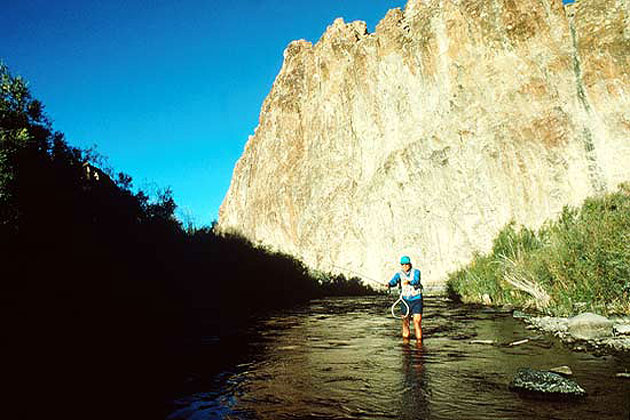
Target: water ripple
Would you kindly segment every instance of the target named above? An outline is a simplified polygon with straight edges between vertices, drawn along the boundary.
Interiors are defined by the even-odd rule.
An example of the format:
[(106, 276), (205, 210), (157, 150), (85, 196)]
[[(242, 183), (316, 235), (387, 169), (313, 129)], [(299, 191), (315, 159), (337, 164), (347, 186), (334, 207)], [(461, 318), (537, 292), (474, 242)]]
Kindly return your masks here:
[[(630, 359), (615, 357), (600, 358), (583, 353), (575, 353), (545, 336), (535, 336), (507, 313), (495, 310), (455, 305), (442, 298), (426, 299), (423, 325), (424, 343), (418, 346), (414, 341), (404, 342), (400, 337), (400, 322), (388, 316), (390, 301), (384, 297), (340, 298), (316, 301), (285, 314), (277, 314), (258, 321), (247, 335), (250, 340), (237, 346), (223, 348), (213, 340), (208, 341), (216, 347), (215, 357), (235, 353), (242, 354), (240, 363), (226, 364), (224, 371), (204, 380), (195, 380), (198, 390), (173, 399), (170, 420), (211, 418), (232, 419), (469, 419), (581, 418), (586, 412), (599, 420), (628, 418), (629, 381), (615, 381), (615, 387), (610, 386), (616, 372), (630, 370)], [(563, 364), (570, 365), (575, 373), (575, 379), (589, 391), (588, 403), (554, 403), (527, 400), (509, 391), (507, 385), (519, 367), (548, 368)], [(531, 339), (525, 344), (511, 348), (507, 344), (523, 338)], [(471, 339), (493, 341), (493, 345), (470, 343)], [(195, 377), (204, 377), (202, 367)]]

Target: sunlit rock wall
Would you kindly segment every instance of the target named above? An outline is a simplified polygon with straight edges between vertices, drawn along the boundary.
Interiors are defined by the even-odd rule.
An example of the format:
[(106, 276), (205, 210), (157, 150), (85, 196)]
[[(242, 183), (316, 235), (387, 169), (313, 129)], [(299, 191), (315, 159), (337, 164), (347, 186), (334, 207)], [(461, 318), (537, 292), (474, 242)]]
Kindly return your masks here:
[(468, 261), (475, 251), (487, 251), (498, 230), (511, 220), (534, 228), (557, 214), (565, 204), (578, 205), (586, 196), (614, 189), (621, 182), (630, 179), (630, 0), (585, 0), (565, 8), (560, 0), (498, 0), (410, 1), (404, 11), (391, 9), (371, 34), (363, 22), (345, 23), (338, 18), (315, 45), (302, 40), (290, 43), (284, 54), (284, 64), (262, 108), (259, 124), (235, 167), (231, 185), (220, 211), (219, 226), (223, 231), (236, 231), (255, 241), (300, 257), (313, 268), (382, 280), (390, 277), (401, 254), (408, 254), (423, 271), (425, 283), (445, 281), (445, 275)]

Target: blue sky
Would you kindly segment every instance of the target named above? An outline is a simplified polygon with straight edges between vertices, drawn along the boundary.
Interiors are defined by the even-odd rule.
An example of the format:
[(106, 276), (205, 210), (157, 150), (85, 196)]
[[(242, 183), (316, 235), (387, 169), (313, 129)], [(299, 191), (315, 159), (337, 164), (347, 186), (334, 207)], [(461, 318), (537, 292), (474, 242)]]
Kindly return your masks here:
[(28, 80), (34, 96), (43, 102), (56, 130), (63, 132), (70, 144), (85, 148), (96, 145), (99, 152), (107, 157), (110, 166), (133, 177), (135, 187), (153, 193), (159, 188), (171, 187), (179, 207), (178, 216), (199, 226), (210, 224), (218, 215), (218, 209), (227, 191), (234, 166), (249, 136), (257, 125), (260, 108), (281, 66), (283, 50), (292, 39), (305, 39), (315, 42), (337, 16), (349, 21), (360, 19), (367, 22), (370, 32), (390, 7), (404, 7), (405, 1), (383, 0), (321, 0), (317, 1), (245, 0), (17, 0), (0, 0), (0, 58), (14, 73)]

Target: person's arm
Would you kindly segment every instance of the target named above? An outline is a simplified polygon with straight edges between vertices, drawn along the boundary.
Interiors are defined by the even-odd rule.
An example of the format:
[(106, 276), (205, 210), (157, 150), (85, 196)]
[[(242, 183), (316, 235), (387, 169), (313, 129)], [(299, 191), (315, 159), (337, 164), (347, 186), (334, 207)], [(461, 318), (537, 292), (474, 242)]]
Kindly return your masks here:
[(393, 287), (397, 285), (399, 281), (400, 275), (399, 277), (399, 273), (396, 273), (388, 283), (388, 287)]
[(415, 269), (414, 274), (414, 276), (410, 283), (411, 285), (416, 286), (422, 286), (421, 281), (421, 273), (419, 269)]

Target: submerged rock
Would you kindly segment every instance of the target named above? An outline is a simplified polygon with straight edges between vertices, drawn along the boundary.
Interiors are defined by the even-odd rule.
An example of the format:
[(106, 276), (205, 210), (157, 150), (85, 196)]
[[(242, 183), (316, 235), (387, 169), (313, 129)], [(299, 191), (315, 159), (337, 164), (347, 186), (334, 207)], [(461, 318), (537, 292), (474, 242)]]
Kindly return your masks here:
[(568, 324), (568, 330), (571, 335), (577, 339), (588, 340), (610, 337), (613, 333), (613, 322), (603, 316), (587, 312), (569, 319)]
[(496, 343), (496, 341), (494, 340), (472, 340), (471, 339), (470, 344), (482, 344), (491, 345)]
[(527, 368), (520, 368), (515, 377), (509, 385), (509, 389), (516, 392), (523, 393), (546, 398), (558, 399), (571, 398), (578, 398), (586, 396), (586, 391), (578, 384), (573, 380), (565, 378), (559, 374), (548, 371), (538, 370)]
[(562, 365), (564, 366), (560, 366), (549, 369), (550, 372), (556, 373), (560, 374), (564, 376), (571, 376), (573, 373), (570, 367), (566, 365)]
[(523, 339), (521, 340), (515, 341), (508, 344), (509, 347), (512, 347), (527, 343), (529, 342), (529, 339)]

